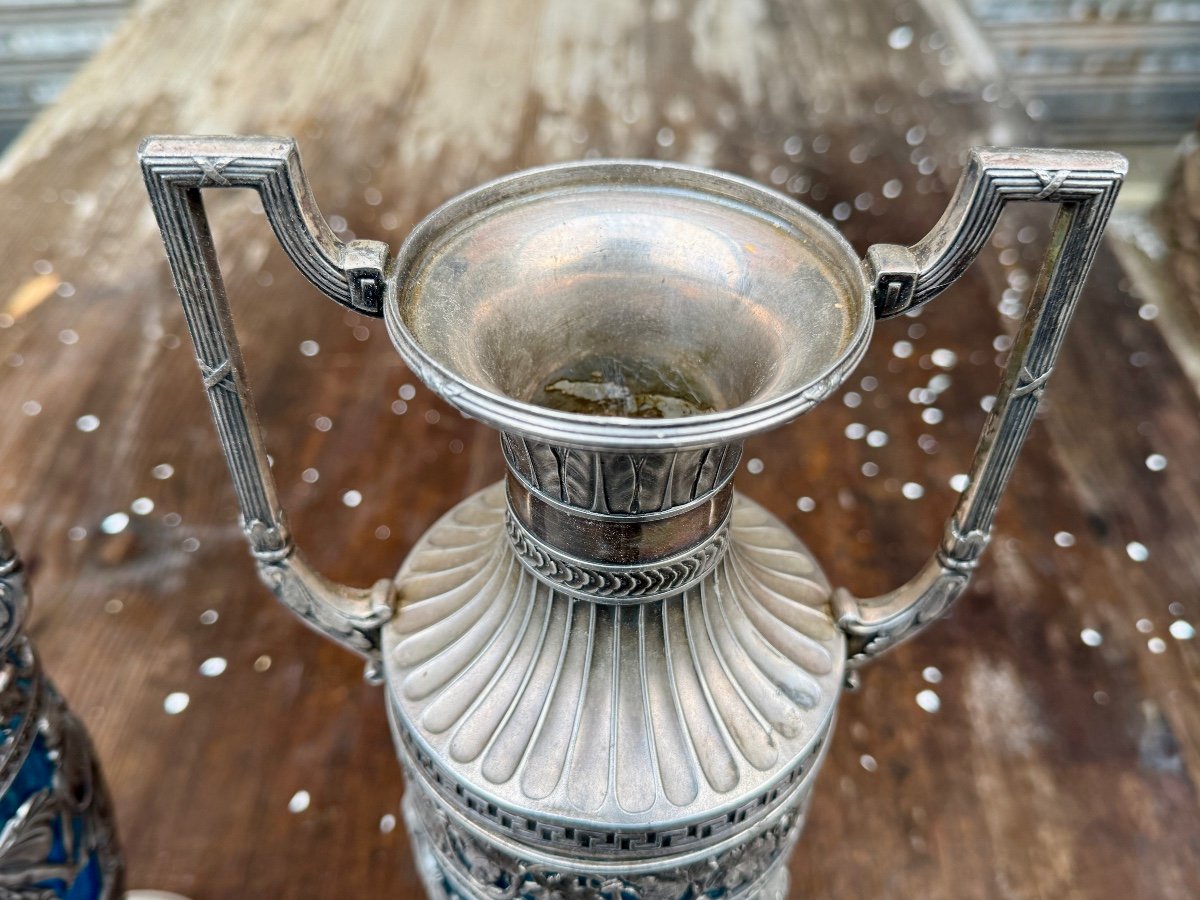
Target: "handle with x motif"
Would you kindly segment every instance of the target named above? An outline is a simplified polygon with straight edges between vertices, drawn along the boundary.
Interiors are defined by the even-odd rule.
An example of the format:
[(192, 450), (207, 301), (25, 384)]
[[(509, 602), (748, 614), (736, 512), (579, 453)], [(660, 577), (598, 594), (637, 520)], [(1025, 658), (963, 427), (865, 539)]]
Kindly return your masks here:
[(984, 148), (972, 150), (955, 194), (938, 224), (915, 246), (877, 245), (870, 248), (864, 264), (879, 318), (897, 315), (927, 302), (955, 281), (969, 266), (987, 240), (1008, 201), (1041, 201), (1059, 204), (1046, 255), (1010, 355), (1003, 381), (978, 443), (968, 482), (946, 526), (942, 543), (925, 567), (910, 582), (882, 596), (860, 600), (842, 589), (834, 595), (840, 625), (850, 635), (850, 665), (858, 665), (915, 633), (937, 617), (961, 594), (988, 541), (999, 502), (1035, 414), (1127, 168), (1127, 161), (1117, 154), (1095, 151)]
[(316, 207), (292, 139), (264, 137), (163, 137), (144, 140), (139, 155), (152, 206), (159, 224), (216, 425), (241, 508), (242, 526), (263, 580), (279, 598), (313, 628), (375, 662), (379, 652), (379, 629), (392, 615), (394, 604), (392, 581), (385, 579), (364, 590), (333, 583), (314, 570), (294, 545), (281, 508), (251, 396), (201, 194), (203, 188), (250, 188), (259, 192), (265, 213), (288, 256), (314, 285), (337, 302), (368, 315), (380, 316), (386, 245), (371, 241), (339, 242)]

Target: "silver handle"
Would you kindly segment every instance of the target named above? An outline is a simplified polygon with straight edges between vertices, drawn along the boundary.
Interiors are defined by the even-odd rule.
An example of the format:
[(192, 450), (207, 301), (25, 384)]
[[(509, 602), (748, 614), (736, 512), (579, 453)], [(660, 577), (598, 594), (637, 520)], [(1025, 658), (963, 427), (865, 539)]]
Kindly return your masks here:
[(250, 188), (259, 192), (266, 215), (284, 249), (303, 274), (323, 292), (341, 304), (369, 315), (380, 316), (386, 245), (372, 241), (339, 242), (321, 216), (304, 175), (294, 141), (284, 138), (252, 137), (152, 137), (141, 143), (139, 158), (196, 353), (214, 419), (240, 505), (242, 526), (260, 575), (272, 592), (311, 627), (369, 659), (368, 677), (376, 677), (380, 628), (394, 613), (393, 583), (387, 578), (364, 590), (339, 585), (323, 577), (306, 562), (288, 531), (258, 424), (201, 194), (203, 188)]
[(947, 523), (941, 545), (923, 569), (909, 582), (888, 594), (859, 600), (843, 589), (836, 591), (833, 604), (839, 623), (849, 636), (850, 666), (857, 666), (913, 635), (946, 610), (963, 591), (989, 539), (995, 513), (1057, 357), (1086, 275), (1089, 271), (1127, 167), (1126, 160), (1114, 152), (985, 148), (972, 150), (953, 199), (937, 225), (915, 246), (877, 245), (870, 248), (864, 263), (879, 318), (894, 316), (925, 303), (946, 288), (965, 271), (986, 242), (1005, 204), (1010, 201), (1043, 201), (1059, 204), (1044, 262), (1012, 350), (1001, 387), (977, 445), (968, 483)]

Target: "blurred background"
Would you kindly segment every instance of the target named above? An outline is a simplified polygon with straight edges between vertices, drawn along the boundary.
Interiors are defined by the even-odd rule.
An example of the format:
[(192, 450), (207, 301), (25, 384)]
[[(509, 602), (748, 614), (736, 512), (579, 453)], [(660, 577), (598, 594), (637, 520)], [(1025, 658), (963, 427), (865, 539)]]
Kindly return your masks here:
[[(1200, 3), (1195, 0), (919, 0), (941, 31), (937, 44), (953, 50), (956, 64), (989, 89), (983, 100), (997, 100), (1011, 90), (1029, 119), (1011, 127), (1025, 140), (1067, 146), (1097, 146), (1121, 150), (1134, 159), (1135, 188), (1125, 187), (1124, 203), (1146, 205), (1159, 195), (1178, 146), (1200, 115)], [(77, 69), (104, 44), (133, 5), (131, 0), (0, 0), (0, 147), (6, 146), (38, 110), (54, 101)], [(897, 48), (913, 40), (912, 29), (899, 28), (889, 38)], [(877, 0), (876, 6), (887, 7), (887, 0)]]

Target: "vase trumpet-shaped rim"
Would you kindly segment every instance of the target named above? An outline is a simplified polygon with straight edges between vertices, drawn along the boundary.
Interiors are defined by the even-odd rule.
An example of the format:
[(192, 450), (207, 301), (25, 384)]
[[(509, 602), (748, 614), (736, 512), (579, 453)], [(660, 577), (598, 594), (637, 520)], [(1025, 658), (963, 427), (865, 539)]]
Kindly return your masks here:
[(859, 259), (844, 238), (816, 213), (780, 194), (734, 175), (677, 164), (629, 159), (560, 164), (507, 175), (452, 199), (425, 218), (405, 240), (390, 270), (383, 307), (389, 334), (405, 361), (424, 382), (461, 412), (504, 431), (555, 444), (602, 450), (668, 450), (738, 441), (796, 418), (837, 389), (864, 354), (875, 319)]

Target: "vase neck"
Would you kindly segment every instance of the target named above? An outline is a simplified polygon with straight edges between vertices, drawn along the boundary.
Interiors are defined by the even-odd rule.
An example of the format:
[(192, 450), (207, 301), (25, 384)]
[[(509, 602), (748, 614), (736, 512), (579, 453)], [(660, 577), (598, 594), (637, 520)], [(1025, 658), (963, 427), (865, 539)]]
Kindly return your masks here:
[(520, 559), (535, 575), (557, 589), (576, 596), (608, 602), (642, 602), (682, 591), (708, 574), (723, 552), (732, 497), (732, 477), (741, 455), (741, 444), (729, 444), (693, 450), (653, 452), (605, 452), (555, 446), (505, 434), (502, 441), (508, 471), (508, 534)]

